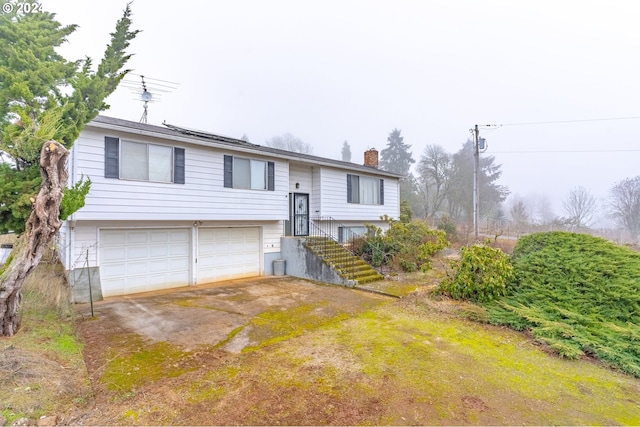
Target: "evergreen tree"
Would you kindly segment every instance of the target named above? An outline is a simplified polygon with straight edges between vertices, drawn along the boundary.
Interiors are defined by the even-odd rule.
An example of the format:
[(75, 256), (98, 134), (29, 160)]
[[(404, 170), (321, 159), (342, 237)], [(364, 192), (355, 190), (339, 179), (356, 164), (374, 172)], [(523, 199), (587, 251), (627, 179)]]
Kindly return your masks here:
[(389, 135), (387, 139), (388, 142), (387, 147), (382, 150), (380, 154), (380, 168), (387, 171), (403, 175), (404, 176), (408, 175), (411, 166), (415, 161), (412, 156), (411, 150), (411, 145), (405, 144), (402, 136), (400, 135), (401, 131), (398, 129), (394, 129)]
[[(94, 72), (90, 58), (78, 61), (68, 61), (55, 51), (77, 29), (76, 25), (62, 26), (55, 18), (55, 14), (47, 12), (18, 15), (14, 12), (0, 15), (0, 113), (0, 218), (0, 232), (13, 231), (22, 232), (31, 208), (30, 200), (38, 191), (41, 181), (39, 170), (40, 148), (45, 141), (52, 139), (58, 141), (66, 148), (70, 148), (86, 124), (109, 107), (104, 101), (117, 87), (128, 71), (124, 67), (130, 56), (126, 50), (138, 31), (130, 31), (131, 21), (131, 11), (128, 4), (121, 19), (117, 23), (102, 60)], [(80, 189), (68, 189), (65, 194), (77, 199), (73, 192), (78, 190), (86, 193), (86, 185)]]
[(343, 144), (342, 150), (341, 155), (342, 153), (342, 161), (349, 162), (351, 162), (351, 159), (352, 155), (350, 146), (346, 140), (345, 140)]
[(413, 216), (417, 218), (425, 218), (425, 207), (421, 198), (416, 178), (414, 177), (412, 173), (410, 173), (400, 180), (400, 200), (408, 205), (411, 210)]
[[(469, 221), (473, 216), (473, 199), (474, 149), (472, 140), (467, 140), (460, 150), (453, 155), (453, 182), (452, 196), (449, 202), (449, 213), (452, 218)], [(510, 193), (508, 187), (496, 184), (502, 173), (499, 165), (495, 165), (495, 156), (480, 156), (479, 163), (479, 177), (478, 181), (479, 203), (479, 212), (481, 217), (493, 219), (504, 214), (498, 208)]]
[(513, 225), (519, 229), (526, 226), (530, 224), (530, 216), (528, 213), (527, 207), (523, 200), (515, 200), (510, 208), (509, 212)]
[(47, 12), (19, 15), (10, 12), (0, 16), (0, 84), (0, 152), (3, 162), (0, 166), (0, 231), (13, 230), (19, 232), (25, 231), (13, 253), (13, 258), (0, 274), (0, 335), (10, 336), (16, 332), (19, 322), (18, 312), (25, 280), (38, 264), (46, 248), (59, 229), (61, 211), (66, 217), (82, 206), (90, 185), (89, 179), (64, 189), (68, 176), (65, 163), (71, 146), (85, 125), (109, 106), (104, 101), (117, 87), (129, 70), (122, 69), (130, 57), (125, 51), (138, 31), (129, 31), (131, 11), (128, 4), (122, 17), (118, 22), (102, 60), (94, 72), (90, 58), (75, 62), (68, 62), (55, 51), (77, 27), (72, 25), (63, 27), (55, 19), (55, 15)]

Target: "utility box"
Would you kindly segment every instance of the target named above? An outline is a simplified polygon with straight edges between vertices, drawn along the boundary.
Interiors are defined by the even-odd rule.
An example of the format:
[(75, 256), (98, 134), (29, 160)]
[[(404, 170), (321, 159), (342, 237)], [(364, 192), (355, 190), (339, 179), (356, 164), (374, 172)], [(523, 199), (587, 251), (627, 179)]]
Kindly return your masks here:
[(285, 275), (285, 267), (286, 261), (283, 259), (277, 259), (273, 261), (273, 275), (276, 276), (281, 276)]

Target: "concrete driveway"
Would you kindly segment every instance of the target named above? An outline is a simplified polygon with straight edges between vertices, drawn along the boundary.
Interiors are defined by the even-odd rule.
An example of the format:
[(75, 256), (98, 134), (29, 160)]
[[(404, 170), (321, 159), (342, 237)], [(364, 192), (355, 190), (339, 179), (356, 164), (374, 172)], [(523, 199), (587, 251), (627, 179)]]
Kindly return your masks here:
[[(222, 349), (235, 353), (250, 344), (248, 329), (237, 330), (249, 324), (252, 318), (268, 311), (278, 310), (287, 311), (303, 305), (313, 305), (315, 310), (329, 310), (333, 312), (355, 313), (362, 311), (363, 306), (375, 305), (388, 299), (380, 295), (338, 286), (319, 284), (296, 278), (284, 276), (269, 276), (249, 279), (235, 280), (206, 285), (112, 298), (94, 304), (95, 326), (109, 330), (114, 334), (135, 333), (152, 342), (169, 342), (189, 351), (201, 346), (215, 345), (227, 340)], [(83, 317), (90, 317), (92, 312), (88, 303), (78, 307)], [(233, 337), (229, 340), (230, 334), (235, 331)]]

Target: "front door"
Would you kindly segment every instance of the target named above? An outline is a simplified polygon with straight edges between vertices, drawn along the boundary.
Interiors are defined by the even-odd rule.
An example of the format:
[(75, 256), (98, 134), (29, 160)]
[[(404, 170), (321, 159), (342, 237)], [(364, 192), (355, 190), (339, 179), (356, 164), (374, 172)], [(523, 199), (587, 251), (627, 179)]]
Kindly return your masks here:
[(294, 236), (309, 236), (309, 194), (294, 193), (293, 198), (293, 216), (292, 220), (293, 224), (293, 232)]

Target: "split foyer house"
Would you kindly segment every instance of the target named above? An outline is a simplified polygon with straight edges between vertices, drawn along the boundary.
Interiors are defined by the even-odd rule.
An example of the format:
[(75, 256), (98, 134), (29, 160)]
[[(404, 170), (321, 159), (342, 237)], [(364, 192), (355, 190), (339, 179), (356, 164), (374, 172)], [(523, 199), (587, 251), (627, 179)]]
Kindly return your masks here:
[(69, 155), (70, 186), (85, 176), (92, 182), (85, 206), (66, 220), (60, 232), (59, 251), (77, 302), (87, 301), (90, 288), (93, 299), (240, 278), (273, 274), (274, 261), (286, 260), (288, 271), (305, 271), (297, 252), (302, 246), (284, 242), (301, 240), (318, 230), (338, 241), (344, 241), (354, 234), (364, 232), (366, 223), (384, 227), (381, 216), (399, 217), (399, 175), (377, 169), (377, 152), (369, 152), (366, 166), (261, 146), (244, 141), (168, 125), (158, 126), (99, 116), (81, 132)]

